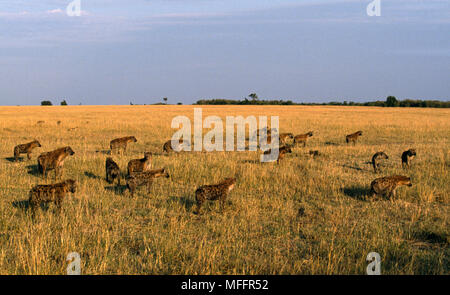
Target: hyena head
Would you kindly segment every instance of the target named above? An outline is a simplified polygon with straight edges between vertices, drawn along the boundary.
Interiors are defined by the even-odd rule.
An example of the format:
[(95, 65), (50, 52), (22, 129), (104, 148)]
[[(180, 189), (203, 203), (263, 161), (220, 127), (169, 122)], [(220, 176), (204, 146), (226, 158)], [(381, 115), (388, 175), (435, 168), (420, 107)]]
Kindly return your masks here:
[(161, 168), (163, 169), (159, 169), (155, 174), (155, 177), (161, 177), (170, 178), (170, 176), (167, 170), (165, 169), (167, 168)]
[(409, 156), (416, 156), (416, 150), (414, 149), (409, 149)]
[(231, 177), (233, 178), (228, 178), (224, 179), (223, 183), (226, 183), (228, 187), (229, 192), (230, 191), (234, 188), (236, 181), (236, 177)]
[(131, 141), (136, 142), (137, 142), (137, 138), (136, 140), (135, 136), (132, 136), (130, 137)]
[(362, 131), (357, 131), (356, 134), (358, 136), (362, 136)]
[(313, 131), (311, 131), (307, 133), (308, 138), (309, 137), (312, 137), (313, 135)]
[(412, 185), (411, 179), (410, 177), (402, 176), (401, 177), (399, 180), (399, 184), (401, 185), (405, 185), (411, 187)]
[(281, 152), (288, 153), (292, 153), (291, 147), (289, 146), (284, 146), (280, 148), (279, 151)]
[(150, 152), (144, 152), (144, 157), (146, 160), (151, 158), (152, 157), (152, 153)]
[(65, 146), (64, 152), (69, 155), (73, 155), (74, 153), (74, 151), (70, 148), (72, 147), (68, 146), (66, 148)]
[(294, 135), (291, 133), (289, 133), (288, 136), (291, 140), (292, 139), (294, 138)]
[(387, 159), (389, 159), (388, 155), (386, 153), (382, 152), (380, 154), (380, 158)]
[(71, 179), (67, 180), (65, 182), (67, 185), (68, 189), (71, 193), (75, 193), (76, 191), (76, 181)]
[(37, 147), (41, 147), (41, 145), (39, 141), (38, 140), (34, 140), (33, 142)]
[(310, 150), (309, 153), (311, 156), (318, 156), (319, 155), (319, 151), (317, 150)]

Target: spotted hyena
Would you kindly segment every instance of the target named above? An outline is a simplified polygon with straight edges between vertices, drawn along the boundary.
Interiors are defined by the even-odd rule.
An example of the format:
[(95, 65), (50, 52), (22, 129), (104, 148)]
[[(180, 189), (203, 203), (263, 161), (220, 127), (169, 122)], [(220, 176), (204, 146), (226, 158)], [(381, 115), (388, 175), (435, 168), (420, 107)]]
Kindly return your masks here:
[(264, 138), (271, 135), (273, 133), (279, 132), (277, 128), (270, 128), (270, 130), (267, 126), (256, 130), (252, 135), (251, 133), (251, 137), (258, 138)]
[(362, 136), (362, 131), (358, 131), (352, 134), (346, 135), (346, 142), (347, 144), (351, 142), (352, 142), (354, 146), (355, 145), (359, 137)]
[(279, 133), (279, 138), (281, 143), (286, 144), (288, 140), (289, 139), (294, 139), (294, 135), (291, 133), (281, 133), (280, 135)]
[[(278, 152), (277, 163), (278, 163), (284, 158), (286, 153), (292, 153), (292, 151), (291, 147), (287, 146), (283, 146), (279, 148)], [(264, 152), (265, 155), (270, 155), (272, 154), (272, 150), (270, 149)]]
[(56, 206), (60, 209), (63, 200), (68, 192), (75, 193), (77, 184), (75, 180), (70, 179), (59, 183), (47, 185), (39, 185), (35, 186), (30, 190), (29, 195), (29, 203), (31, 208), (34, 212), (37, 206), (38, 206), (42, 203), (54, 202)]
[(405, 168), (409, 168), (411, 163), (411, 161), (416, 155), (416, 150), (414, 149), (410, 149), (402, 153), (401, 160), (402, 158), (402, 167)]
[(371, 184), (371, 192), (373, 197), (380, 195), (385, 195), (389, 198), (396, 197), (396, 190), (398, 186), (406, 185), (411, 187), (412, 185), (410, 177), (397, 175), (392, 176), (384, 177), (375, 179)]
[(373, 169), (374, 167), (374, 172), (376, 173), (381, 171), (380, 166), (380, 161), (383, 159), (389, 159), (388, 155), (386, 153), (382, 152), (378, 152), (374, 154), (371, 161), (372, 163)]
[(130, 192), (130, 193), (133, 198), (135, 190), (140, 186), (146, 185), (147, 189), (147, 193), (150, 193), (150, 190), (153, 182), (155, 178), (162, 177), (164, 177), (169, 178), (170, 176), (168, 172), (167, 172), (165, 168), (160, 169), (152, 170), (151, 170), (143, 172), (138, 172), (134, 173), (131, 175), (127, 176), (127, 187)]
[(218, 184), (212, 185), (204, 185), (199, 187), (195, 192), (195, 196), (197, 207), (195, 213), (199, 214), (202, 204), (207, 200), (215, 201), (218, 200), (220, 201), (221, 210), (223, 211), (226, 199), (228, 194), (234, 187), (236, 182), (236, 178), (227, 178)]
[(55, 181), (57, 176), (61, 176), (63, 171), (63, 165), (66, 158), (68, 156), (74, 155), (74, 151), (68, 145), (67, 147), (63, 147), (56, 150), (50, 152), (42, 153), (38, 158), (38, 169), (41, 174), (46, 178), (48, 170), (55, 170)]
[(106, 181), (109, 183), (113, 183), (116, 178), (118, 182), (118, 185), (120, 185), (120, 169), (117, 163), (110, 157), (109, 156), (106, 160), (105, 166), (106, 170)]
[[(168, 154), (175, 151), (172, 147), (172, 144), (171, 139), (163, 144), (163, 151), (167, 153)], [(188, 140), (180, 140), (179, 143), (180, 147), (183, 148), (185, 146), (190, 146), (190, 141)]]
[(321, 153), (317, 150), (311, 150), (309, 151), (309, 155), (311, 158), (315, 158), (321, 155)]
[(127, 167), (128, 169), (128, 175), (130, 175), (135, 172), (142, 172), (150, 170), (151, 166), (152, 155), (149, 151), (144, 153), (144, 158), (140, 159), (136, 159), (130, 160)]
[(37, 147), (41, 147), (41, 144), (36, 140), (33, 141), (25, 144), (21, 144), (14, 147), (14, 157), (15, 161), (18, 161), (19, 155), (22, 154), (26, 153), (27, 155), (28, 160), (30, 160), (32, 151)]
[(110, 145), (111, 153), (115, 153), (114, 152), (120, 153), (121, 150), (123, 153), (126, 152), (127, 144), (133, 142), (137, 142), (137, 138), (136, 140), (135, 136), (127, 136), (129, 137), (124, 137), (115, 139), (110, 142)]
[(308, 138), (313, 136), (313, 131), (311, 131), (309, 132), (304, 134), (296, 135), (294, 138), (294, 144), (304, 143), (303, 144), (304, 148), (308, 139)]

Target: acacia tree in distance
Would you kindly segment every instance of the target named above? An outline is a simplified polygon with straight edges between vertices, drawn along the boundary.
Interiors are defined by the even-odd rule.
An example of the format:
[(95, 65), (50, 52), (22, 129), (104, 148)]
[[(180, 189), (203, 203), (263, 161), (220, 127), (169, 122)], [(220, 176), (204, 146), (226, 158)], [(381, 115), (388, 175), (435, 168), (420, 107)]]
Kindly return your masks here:
[(258, 95), (255, 93), (251, 93), (249, 96), (253, 101), (258, 100)]
[(52, 102), (48, 100), (43, 100), (45, 101), (41, 101), (41, 106), (52, 106)]
[(386, 106), (389, 107), (395, 107), (399, 106), (399, 103), (395, 96), (388, 96), (386, 100)]

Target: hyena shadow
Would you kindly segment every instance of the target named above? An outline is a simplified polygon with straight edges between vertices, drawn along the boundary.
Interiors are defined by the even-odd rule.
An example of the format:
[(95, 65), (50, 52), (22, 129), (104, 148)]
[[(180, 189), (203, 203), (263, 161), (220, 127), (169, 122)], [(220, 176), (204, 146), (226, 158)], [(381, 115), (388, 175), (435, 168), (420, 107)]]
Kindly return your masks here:
[(105, 186), (104, 189), (111, 192), (115, 193), (117, 195), (124, 195), (127, 189), (127, 186), (125, 185), (113, 185), (109, 186)]
[[(10, 162), (16, 162), (15, 158), (13, 157), (8, 157), (4, 158), (4, 159)], [(24, 157), (18, 157), (18, 160), (23, 161), (24, 159)]]
[(240, 161), (241, 163), (246, 164), (259, 164), (261, 163), (260, 160), (256, 160), (252, 159), (253, 160), (246, 159), (248, 160), (244, 160)]
[(38, 168), (38, 165), (36, 164), (34, 165), (30, 165), (26, 166), (27, 171), (28, 169), (27, 173), (34, 176), (39, 177), (41, 176), (41, 174)]
[(111, 150), (107, 149), (109, 150), (97, 150), (94, 152), (103, 154), (107, 155), (111, 155), (112, 154)]
[[(32, 208), (28, 199), (24, 199), (26, 200), (14, 201), (11, 203), (14, 208), (20, 209), (26, 212)], [(50, 204), (42, 203), (38, 206), (44, 211), (48, 211), (49, 209), (49, 205)]]
[(93, 179), (102, 179), (102, 177), (98, 176), (91, 172), (87, 171), (85, 171), (84, 174), (86, 177)]
[(370, 172), (372, 171), (364, 168), (363, 168), (355, 166), (347, 165), (349, 164), (345, 164), (341, 166), (344, 168), (347, 168), (352, 169), (357, 171)]
[(186, 211), (190, 211), (193, 206), (195, 205), (195, 201), (190, 198), (188, 197), (190, 196), (180, 196), (182, 197), (174, 196), (170, 196), (167, 201), (169, 203), (177, 203), (184, 207), (185, 207)]
[(352, 187), (347, 187), (342, 190), (344, 194), (348, 196), (357, 200), (363, 201), (367, 201), (367, 197), (370, 196), (371, 193), (369, 188), (361, 186), (350, 186)]
[(341, 144), (334, 142), (328, 141), (324, 143), (326, 144), (324, 145), (338, 146)]

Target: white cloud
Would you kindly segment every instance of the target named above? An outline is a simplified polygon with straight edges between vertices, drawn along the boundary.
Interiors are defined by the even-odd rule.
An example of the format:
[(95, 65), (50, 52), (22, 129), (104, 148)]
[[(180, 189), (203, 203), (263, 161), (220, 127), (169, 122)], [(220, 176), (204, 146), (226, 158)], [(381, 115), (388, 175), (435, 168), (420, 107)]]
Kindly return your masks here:
[(52, 14), (54, 14), (63, 13), (62, 9), (58, 8), (59, 9), (48, 10), (47, 13)]

